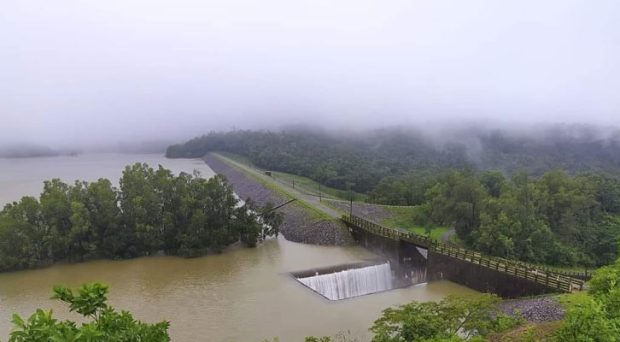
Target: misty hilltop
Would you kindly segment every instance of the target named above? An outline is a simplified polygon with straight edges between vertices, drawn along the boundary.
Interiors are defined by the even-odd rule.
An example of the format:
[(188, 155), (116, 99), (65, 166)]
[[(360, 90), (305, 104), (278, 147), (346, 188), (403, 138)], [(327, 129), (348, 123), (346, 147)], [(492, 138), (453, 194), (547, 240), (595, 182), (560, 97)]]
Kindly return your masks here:
[(497, 170), (509, 175), (521, 170), (535, 176), (554, 169), (563, 169), (570, 173), (597, 172), (620, 175), (620, 135), (618, 130), (573, 125), (567, 126), (558, 125), (541, 128), (535, 131), (511, 131), (496, 129), (470, 128), (449, 129), (427, 133), (419, 129), (384, 129), (341, 134), (316, 130), (248, 131), (213, 132), (168, 148), (166, 155), (171, 158), (200, 157), (209, 152), (219, 151), (241, 155), (263, 168), (292, 173), (308, 177), (333, 187), (344, 189), (350, 187), (356, 191), (367, 192), (385, 178), (402, 176), (413, 171), (431, 172), (451, 168), (480, 170)]

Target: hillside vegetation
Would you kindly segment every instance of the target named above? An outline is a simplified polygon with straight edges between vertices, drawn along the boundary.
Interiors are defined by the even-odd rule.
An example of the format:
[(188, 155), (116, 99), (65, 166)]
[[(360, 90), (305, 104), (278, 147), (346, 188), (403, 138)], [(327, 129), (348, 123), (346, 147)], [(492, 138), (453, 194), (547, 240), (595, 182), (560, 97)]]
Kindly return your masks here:
[(310, 131), (274, 132), (264, 131), (236, 131), (224, 133), (211, 133), (168, 148), (167, 157), (198, 157), (212, 151), (233, 153), (262, 168), (295, 175), (341, 190), (351, 190), (365, 194), (368, 202), (393, 205), (417, 206), (408, 219), (403, 217), (398, 224), (404, 227), (415, 227), (420, 231), (439, 231), (435, 227), (454, 227), (460, 241), (484, 253), (533, 262), (567, 266), (594, 266), (608, 263), (616, 258), (620, 224), (620, 181), (620, 138), (616, 135), (586, 127), (553, 127), (539, 131), (537, 136), (496, 131), (472, 130), (455, 131), (450, 140), (439, 143), (428, 136), (412, 130), (380, 130), (356, 134), (337, 135)]
[[(552, 127), (532, 135), (511, 133), (495, 130), (464, 130), (446, 133), (439, 139), (419, 131), (394, 129), (370, 131), (357, 134), (331, 134), (313, 131), (235, 131), (223, 133), (214, 132), (168, 148), (166, 155), (171, 158), (188, 157), (200, 157), (208, 152), (217, 151), (233, 153), (247, 158), (257, 166), (267, 169), (300, 175), (329, 186), (344, 190), (352, 189), (364, 193), (371, 193), (376, 200), (387, 204), (410, 205), (420, 201), (415, 196), (416, 188), (420, 178), (425, 178), (439, 170), (468, 167), (474, 170), (498, 170), (509, 175), (518, 170), (536, 176), (553, 169), (562, 169), (571, 174), (590, 171), (620, 174), (620, 136), (609, 133), (604, 134), (589, 127)], [(388, 190), (398, 190), (389, 194)]]

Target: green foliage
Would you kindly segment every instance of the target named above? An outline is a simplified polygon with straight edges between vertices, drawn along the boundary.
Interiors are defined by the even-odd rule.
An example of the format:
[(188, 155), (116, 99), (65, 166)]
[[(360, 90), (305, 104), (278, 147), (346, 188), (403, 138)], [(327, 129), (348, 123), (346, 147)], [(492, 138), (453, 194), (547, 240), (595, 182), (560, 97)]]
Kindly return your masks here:
[(136, 320), (126, 311), (118, 312), (106, 304), (108, 287), (98, 283), (87, 284), (80, 288), (78, 294), (74, 294), (72, 290), (61, 286), (54, 287), (54, 298), (68, 304), (71, 311), (77, 312), (92, 321), (80, 325), (71, 321), (59, 321), (53, 318), (52, 312), (39, 309), (26, 320), (17, 315), (13, 315), (12, 321), (14, 328), (10, 334), (9, 342), (31, 342), (40, 341), (69, 342), (108, 342), (112, 341), (125, 342), (136, 342), (143, 341), (156, 342), (171, 341), (168, 332), (169, 323), (164, 321), (156, 324), (148, 324)]
[[(209, 152), (227, 152), (236, 154), (263, 168), (303, 176), (326, 185), (342, 190), (348, 190), (347, 184), (352, 184), (355, 191), (369, 194), (374, 202), (396, 205), (416, 205), (425, 201), (424, 194), (435, 173), (447, 169), (474, 166), (479, 170), (501, 170), (507, 174), (520, 170), (536, 176), (553, 169), (562, 168), (573, 174), (595, 170), (611, 173), (618, 177), (620, 168), (620, 138), (601, 140), (587, 127), (551, 127), (536, 137), (479, 129), (467, 129), (452, 132), (441, 139), (441, 145), (423, 130), (389, 129), (369, 131), (358, 134), (343, 133), (331, 134), (325, 132), (292, 130), (283, 132), (257, 131), (235, 131), (224, 133), (213, 132), (178, 145), (170, 146), (165, 154), (169, 157), (200, 157)], [(483, 183), (491, 193), (497, 194), (501, 187), (501, 178), (498, 173), (492, 173), (484, 177)], [(609, 206), (618, 208), (620, 204), (619, 187), (611, 187), (603, 197)]]
[(468, 297), (450, 296), (440, 302), (426, 302), (422, 303), (414, 302), (395, 308), (384, 309), (382, 316), (373, 324), (370, 330), (374, 333), (373, 342), (430, 341), (456, 341), (477, 339), (490, 333), (512, 328), (520, 323), (520, 319), (513, 319), (499, 313), (497, 309), (498, 297), (488, 294), (478, 296)]
[(620, 232), (620, 224), (616, 218), (617, 212), (607, 212), (603, 208), (615, 208), (610, 202), (604, 205), (598, 199), (606, 197), (609, 189), (605, 188), (612, 183), (608, 178), (591, 174), (572, 178), (560, 170), (549, 172), (537, 179), (532, 179), (524, 173), (518, 173), (509, 181), (497, 172), (489, 172), (477, 175), (469, 171), (453, 171), (437, 178), (437, 183), (426, 191), (427, 201), (418, 207), (414, 222), (423, 225), (453, 225), (460, 240), (472, 247), (487, 254), (533, 262), (569, 266), (580, 265), (594, 266), (611, 262), (616, 258), (617, 242)]
[[(303, 193), (309, 194), (317, 197), (320, 195), (325, 198), (332, 198), (345, 200), (349, 200), (351, 193), (348, 191), (334, 188), (326, 186), (309, 178), (288, 173), (271, 171), (271, 173), (274, 180), (292, 187)], [(354, 198), (359, 201), (363, 201), (367, 199), (367, 195), (360, 193), (354, 193)], [(226, 154), (226, 157), (232, 158), (232, 154)]]
[(316, 337), (312, 336), (306, 337), (304, 341), (307, 342), (356, 342), (360, 341), (356, 338), (352, 336), (350, 331), (346, 331), (348, 332), (340, 332), (334, 336), (330, 336)]
[[(188, 256), (198, 256), (212, 251), (217, 252), (238, 240), (251, 247), (269, 236), (277, 235), (281, 219), (280, 213), (269, 210), (274, 207), (270, 204), (261, 209), (249, 200), (241, 205), (224, 177), (219, 175), (206, 180), (197, 174), (191, 175), (185, 173), (175, 176), (161, 166), (156, 170), (145, 164), (135, 164), (125, 168), (120, 183), (120, 189), (114, 188), (109, 180), (101, 179), (93, 183), (77, 182), (70, 186), (57, 179), (46, 181), (39, 201), (31, 197), (24, 197), (21, 201), (8, 204), (0, 213), (0, 271), (14, 270), (44, 266), (60, 260), (77, 261), (102, 257), (113, 258), (126, 258), (163, 252), (169, 254)], [(259, 216), (260, 212), (265, 212), (264, 218)]]
[(579, 342), (583, 341), (590, 342), (611, 342), (618, 341), (620, 336), (620, 330), (618, 326), (618, 322), (614, 322), (606, 317), (602, 304), (591, 298), (589, 300), (576, 307), (569, 309), (564, 320), (562, 327), (558, 330), (557, 335), (559, 340), (567, 342)]
[[(418, 206), (411, 223), (431, 232), (434, 227), (454, 227), (460, 241), (484, 253), (532, 262), (568, 266), (597, 266), (612, 262), (617, 257), (617, 243), (620, 232), (620, 180), (620, 140), (613, 139), (603, 144), (597, 140), (592, 141), (592, 132), (582, 127), (571, 131), (560, 128), (549, 129), (545, 139), (534, 139), (505, 134), (501, 132), (468, 131), (460, 132), (462, 141), (475, 141), (479, 147), (475, 154), (457, 139), (438, 148), (420, 132), (394, 129), (370, 132), (364, 135), (334, 135), (318, 132), (301, 132), (236, 131), (225, 133), (212, 133), (168, 148), (167, 157), (199, 157), (209, 152), (219, 151), (233, 153), (262, 168), (305, 177), (340, 190), (352, 190), (367, 194), (369, 201), (384, 204)], [(559, 167), (565, 171), (549, 171)], [(513, 177), (509, 179), (504, 176), (512, 173)]]
[(420, 219), (419, 215), (422, 209), (420, 206), (413, 207), (401, 206), (386, 206), (385, 208), (390, 214), (391, 216), (381, 221), (381, 224), (388, 227), (404, 228), (420, 235), (427, 235), (436, 240), (440, 240), (442, 236), (448, 229), (447, 227), (438, 227), (429, 220)]
[(558, 339), (566, 342), (589, 341), (595, 342), (612, 341), (620, 341), (620, 259), (612, 265), (598, 269), (588, 285), (588, 296), (581, 298), (570, 306), (562, 326), (557, 333)]
[(324, 185), (342, 190), (351, 190), (362, 193), (366, 193), (373, 189), (381, 180), (389, 176), (401, 176), (413, 170), (436, 169), (440, 167), (463, 167), (465, 158), (461, 150), (450, 148), (436, 150), (421, 137), (406, 131), (381, 132), (373, 136), (338, 136), (317, 132), (283, 132), (253, 131), (236, 131), (226, 133), (212, 133), (189, 141), (181, 145), (170, 146), (166, 153), (167, 158), (200, 157), (209, 152), (227, 152), (240, 155), (261, 168), (288, 173), (309, 178)]
[(305, 340), (305, 342), (331, 342), (333, 341), (331, 337), (306, 337)]

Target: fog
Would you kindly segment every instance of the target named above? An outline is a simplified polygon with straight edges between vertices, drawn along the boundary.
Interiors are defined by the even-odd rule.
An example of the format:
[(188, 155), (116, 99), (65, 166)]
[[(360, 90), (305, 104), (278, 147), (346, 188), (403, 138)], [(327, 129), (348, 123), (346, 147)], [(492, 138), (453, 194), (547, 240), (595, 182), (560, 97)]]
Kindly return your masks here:
[(354, 129), (389, 126), (439, 126), (457, 123), (506, 127), (556, 123), (579, 123), (620, 126), (620, 1), (492, 1), (396, 0), (392, 1), (348, 0), (335, 1), (235, 0), (109, 0), (105, 1), (33, 0), (29, 1), (3, 1), (0, 18), (0, 144), (28, 143), (58, 146), (117, 146), (126, 142), (183, 140), (211, 130), (238, 128), (278, 128), (293, 125)]

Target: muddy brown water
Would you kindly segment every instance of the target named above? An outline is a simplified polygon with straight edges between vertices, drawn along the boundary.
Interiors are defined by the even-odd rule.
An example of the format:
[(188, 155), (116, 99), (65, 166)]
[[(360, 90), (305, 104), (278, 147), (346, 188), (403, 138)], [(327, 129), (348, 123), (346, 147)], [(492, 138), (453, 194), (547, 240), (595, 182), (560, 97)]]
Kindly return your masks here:
[[(327, 247), (306, 245), (290, 242), (281, 237), (272, 239), (253, 249), (234, 247), (221, 254), (192, 259), (172, 257), (150, 257), (119, 261), (97, 261), (66, 265), (56, 265), (49, 268), (0, 274), (0, 340), (6, 340), (11, 328), (10, 319), (12, 313), (29, 314), (39, 307), (53, 309), (56, 317), (76, 319), (77, 315), (68, 312), (64, 306), (49, 299), (54, 284), (77, 286), (85, 282), (100, 281), (110, 285), (109, 301), (115, 307), (131, 311), (138, 319), (150, 322), (168, 320), (173, 341), (260, 341), (277, 337), (282, 341), (303, 341), (303, 337), (310, 335), (331, 335), (348, 330), (354, 336), (363, 341), (370, 339), (368, 328), (384, 308), (417, 300), (424, 301), (439, 300), (450, 294), (468, 294), (474, 291), (450, 282), (436, 282), (335, 302), (326, 300), (294, 280), (289, 272), (374, 259), (375, 255), (360, 247)], [(192, 169), (193, 161), (182, 167)], [(4, 183), (9, 178), (3, 174)]]

